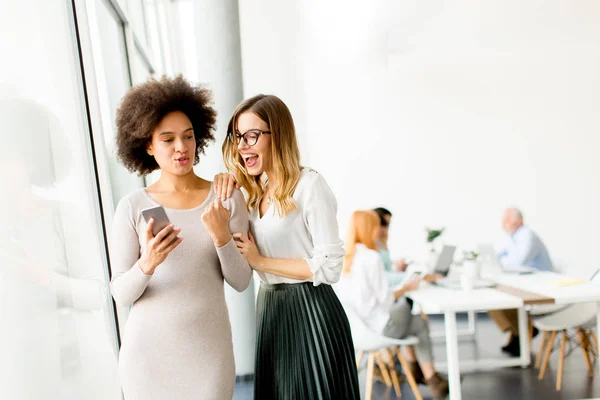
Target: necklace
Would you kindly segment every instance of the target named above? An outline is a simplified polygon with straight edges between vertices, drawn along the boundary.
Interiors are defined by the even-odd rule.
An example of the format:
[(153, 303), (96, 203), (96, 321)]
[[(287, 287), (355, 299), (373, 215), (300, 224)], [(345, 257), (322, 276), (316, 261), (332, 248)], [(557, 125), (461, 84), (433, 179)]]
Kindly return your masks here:
[(267, 192), (268, 178), (267, 178), (264, 183), (263, 188), (264, 192), (263, 195), (268, 206), (269, 206), (273, 203), (273, 199), (272, 195), (267, 195)]
[(272, 194), (269, 194), (265, 191), (264, 195), (266, 203), (270, 206), (273, 203), (274, 199)]

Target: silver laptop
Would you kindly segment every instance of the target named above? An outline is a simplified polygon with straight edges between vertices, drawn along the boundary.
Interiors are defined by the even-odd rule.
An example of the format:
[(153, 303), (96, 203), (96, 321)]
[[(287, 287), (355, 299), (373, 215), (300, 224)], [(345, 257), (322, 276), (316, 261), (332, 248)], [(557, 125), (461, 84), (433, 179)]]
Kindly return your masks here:
[(481, 243), (476, 246), (477, 251), (479, 254), (479, 258), (482, 264), (488, 266), (493, 267), (502, 268), (502, 266), (493, 245), (489, 243)]
[(501, 263), (495, 250), (493, 245), (489, 243), (481, 243), (477, 245), (477, 249), (482, 265), (491, 268), (498, 269), (504, 273), (532, 273), (536, 271), (536, 269), (530, 267), (522, 266), (506, 266)]
[[(444, 247), (437, 260), (434, 272), (442, 275), (446, 277), (433, 282), (435, 285), (451, 289), (459, 290), (463, 288), (459, 277), (453, 278), (449, 278), (447, 277), (450, 266), (453, 260), (454, 253), (457, 248), (454, 246), (444, 246)], [(492, 287), (495, 285), (492, 281), (481, 279), (475, 279), (473, 282), (473, 289), (480, 288), (487, 288)]]
[(454, 254), (457, 246), (444, 245), (442, 250), (437, 259), (434, 268), (433, 273), (442, 275), (447, 276), (451, 265), (453, 260)]

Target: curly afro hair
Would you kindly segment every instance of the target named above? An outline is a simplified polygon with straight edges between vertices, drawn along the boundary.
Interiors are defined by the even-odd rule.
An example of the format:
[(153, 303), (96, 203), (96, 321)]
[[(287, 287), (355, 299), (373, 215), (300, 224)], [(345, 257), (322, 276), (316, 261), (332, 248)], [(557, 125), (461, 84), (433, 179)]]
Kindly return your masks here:
[(163, 77), (159, 80), (151, 79), (144, 83), (131, 88), (124, 97), (116, 114), (117, 136), (116, 140), (118, 157), (127, 169), (142, 175), (146, 175), (159, 168), (154, 158), (146, 152), (147, 145), (152, 139), (153, 131), (165, 115), (171, 112), (182, 111), (191, 121), (195, 136), (196, 146), (194, 165), (199, 162), (199, 153), (204, 151), (209, 142), (213, 141), (216, 119), (216, 111), (211, 107), (212, 101), (212, 94), (210, 90), (196, 87), (191, 84), (180, 75), (174, 78)]

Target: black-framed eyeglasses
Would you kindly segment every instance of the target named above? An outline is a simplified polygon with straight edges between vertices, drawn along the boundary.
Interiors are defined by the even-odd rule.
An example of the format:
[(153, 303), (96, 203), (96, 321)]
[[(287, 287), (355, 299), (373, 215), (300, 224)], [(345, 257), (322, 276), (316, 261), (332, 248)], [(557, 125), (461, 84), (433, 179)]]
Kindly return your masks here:
[(264, 131), (257, 129), (252, 129), (247, 131), (243, 134), (240, 134), (237, 130), (235, 133), (231, 132), (228, 133), (228, 137), (230, 141), (234, 144), (238, 144), (242, 139), (249, 146), (254, 146), (257, 142), (260, 136), (264, 134), (271, 134), (271, 131)]

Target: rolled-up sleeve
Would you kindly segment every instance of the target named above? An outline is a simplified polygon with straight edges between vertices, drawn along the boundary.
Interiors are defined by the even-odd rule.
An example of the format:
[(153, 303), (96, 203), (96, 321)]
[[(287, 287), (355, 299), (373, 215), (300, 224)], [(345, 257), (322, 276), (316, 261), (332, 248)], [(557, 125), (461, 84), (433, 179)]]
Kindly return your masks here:
[(339, 281), (343, 266), (343, 260), (345, 253), (342, 240), (340, 239), (337, 218), (337, 202), (333, 193), (323, 178), (318, 175), (310, 191), (305, 207), (305, 219), (313, 244), (313, 250), (312, 257), (306, 259), (313, 275), (313, 285), (317, 286), (323, 283), (331, 285)]

